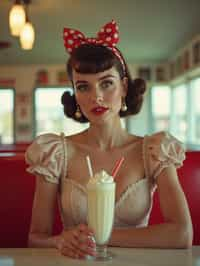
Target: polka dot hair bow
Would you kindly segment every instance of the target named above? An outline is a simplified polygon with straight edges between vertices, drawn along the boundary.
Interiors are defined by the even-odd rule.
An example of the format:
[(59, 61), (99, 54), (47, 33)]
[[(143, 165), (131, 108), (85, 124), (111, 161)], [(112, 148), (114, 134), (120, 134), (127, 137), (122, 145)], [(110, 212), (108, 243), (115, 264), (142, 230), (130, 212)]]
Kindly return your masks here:
[(70, 55), (72, 53), (74, 49), (78, 48), (80, 45), (85, 44), (92, 44), (101, 45), (105, 46), (113, 51), (114, 54), (118, 57), (122, 64), (124, 68), (125, 68), (123, 59), (118, 49), (116, 49), (116, 44), (118, 43), (119, 39), (119, 35), (117, 23), (113, 20), (112, 21), (103, 26), (99, 32), (97, 33), (97, 37), (95, 38), (88, 38), (81, 32), (77, 30), (69, 28), (64, 28), (63, 37), (64, 41), (64, 45), (66, 49)]

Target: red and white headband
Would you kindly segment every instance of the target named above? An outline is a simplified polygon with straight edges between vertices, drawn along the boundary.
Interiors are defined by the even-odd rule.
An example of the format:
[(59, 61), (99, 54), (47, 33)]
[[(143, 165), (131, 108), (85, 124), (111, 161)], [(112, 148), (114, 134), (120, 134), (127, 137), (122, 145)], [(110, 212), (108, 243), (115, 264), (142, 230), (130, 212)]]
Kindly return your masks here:
[(112, 21), (103, 26), (99, 32), (97, 33), (97, 37), (95, 38), (89, 38), (85, 37), (83, 33), (77, 30), (70, 28), (64, 28), (63, 34), (64, 44), (64, 45), (66, 49), (70, 55), (72, 53), (74, 49), (78, 48), (80, 45), (85, 44), (93, 44), (106, 46), (107, 48), (112, 50), (114, 54), (118, 57), (125, 71), (125, 66), (124, 61), (120, 53), (116, 47), (117, 42), (118, 44), (119, 38), (119, 33), (117, 24), (113, 19)]

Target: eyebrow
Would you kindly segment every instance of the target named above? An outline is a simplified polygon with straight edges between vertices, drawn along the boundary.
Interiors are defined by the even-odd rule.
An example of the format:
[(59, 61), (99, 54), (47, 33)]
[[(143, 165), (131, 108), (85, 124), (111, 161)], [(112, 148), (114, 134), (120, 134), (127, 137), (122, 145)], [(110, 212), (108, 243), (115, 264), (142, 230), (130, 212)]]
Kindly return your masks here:
[[(104, 79), (112, 77), (110, 78), (116, 78), (116, 76), (114, 75), (108, 74), (104, 76), (103, 76), (98, 79), (100, 81)], [(83, 80), (78, 80), (74, 83), (77, 85), (79, 83), (89, 83), (87, 81)]]

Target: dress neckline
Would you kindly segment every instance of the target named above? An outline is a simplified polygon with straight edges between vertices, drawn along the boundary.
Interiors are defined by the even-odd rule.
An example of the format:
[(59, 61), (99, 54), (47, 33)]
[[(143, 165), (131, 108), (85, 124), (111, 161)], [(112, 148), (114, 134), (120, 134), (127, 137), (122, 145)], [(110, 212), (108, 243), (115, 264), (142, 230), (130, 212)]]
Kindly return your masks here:
[[(128, 197), (129, 194), (139, 186), (144, 183), (147, 183), (148, 185), (149, 179), (145, 177), (145, 178), (140, 179), (137, 181), (128, 185), (120, 195), (118, 199), (116, 200), (115, 205), (115, 209), (119, 208), (124, 200)], [(77, 181), (73, 179), (69, 178), (65, 178), (64, 181), (70, 183), (83, 192), (85, 195), (86, 197), (86, 187)]]
[[(144, 166), (145, 173), (145, 177), (135, 182), (128, 185), (124, 190), (116, 201), (115, 204), (115, 209), (119, 208), (124, 200), (128, 197), (129, 194), (139, 186), (144, 183), (147, 183), (147, 185), (150, 181), (148, 174), (148, 168), (145, 156), (146, 144), (147, 139), (147, 135), (144, 135), (143, 139), (142, 140), (142, 154)], [(65, 134), (61, 134), (62, 140), (63, 138), (64, 157), (64, 165), (65, 163), (64, 172), (64, 182), (68, 182), (75, 186), (77, 188), (81, 190), (85, 195), (86, 197), (86, 189), (84, 185), (73, 179), (66, 177), (67, 175), (67, 162), (66, 164), (67, 158), (67, 140), (64, 135)]]
[[(147, 148), (146, 145), (147, 145), (147, 141), (148, 135), (144, 135), (142, 138), (141, 143), (142, 141), (142, 154), (144, 169), (145, 172), (145, 176), (148, 180), (149, 178), (149, 171), (148, 167), (149, 168), (147, 163), (146, 158), (145, 152)], [(63, 167), (64, 171), (63, 169), (63, 177), (65, 178), (67, 175), (67, 142), (72, 140), (67, 140), (67, 139), (64, 134), (65, 133), (61, 133), (60, 136), (62, 140), (63, 150), (64, 150), (63, 163), (64, 164)]]

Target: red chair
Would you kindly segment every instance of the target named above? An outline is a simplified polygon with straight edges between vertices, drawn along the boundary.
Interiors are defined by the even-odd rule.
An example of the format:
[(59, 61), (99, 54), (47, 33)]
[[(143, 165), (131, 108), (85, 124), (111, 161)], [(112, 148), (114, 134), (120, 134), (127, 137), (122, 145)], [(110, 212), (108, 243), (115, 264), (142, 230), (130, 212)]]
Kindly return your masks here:
[[(199, 209), (200, 203), (200, 152), (198, 151), (191, 151), (186, 153), (186, 159), (184, 162), (183, 166), (179, 169), (178, 170), (178, 174), (181, 185), (186, 196), (190, 211), (193, 225), (194, 233), (194, 237), (193, 244), (196, 245), (200, 245), (200, 207)], [(153, 208), (150, 217), (150, 224), (162, 223), (163, 219), (160, 209), (158, 195), (157, 191), (156, 193), (155, 191)]]
[[(35, 177), (32, 175), (26, 172), (26, 166), (24, 158), (24, 153), (12, 153), (8, 154), (0, 153), (1, 184), (0, 187), (0, 248), (27, 247), (28, 235), (30, 224), (31, 219), (32, 207), (35, 185)], [(54, 229), (54, 233), (58, 233), (62, 229), (61, 225), (60, 218), (58, 214), (58, 210), (56, 210), (56, 217)]]

